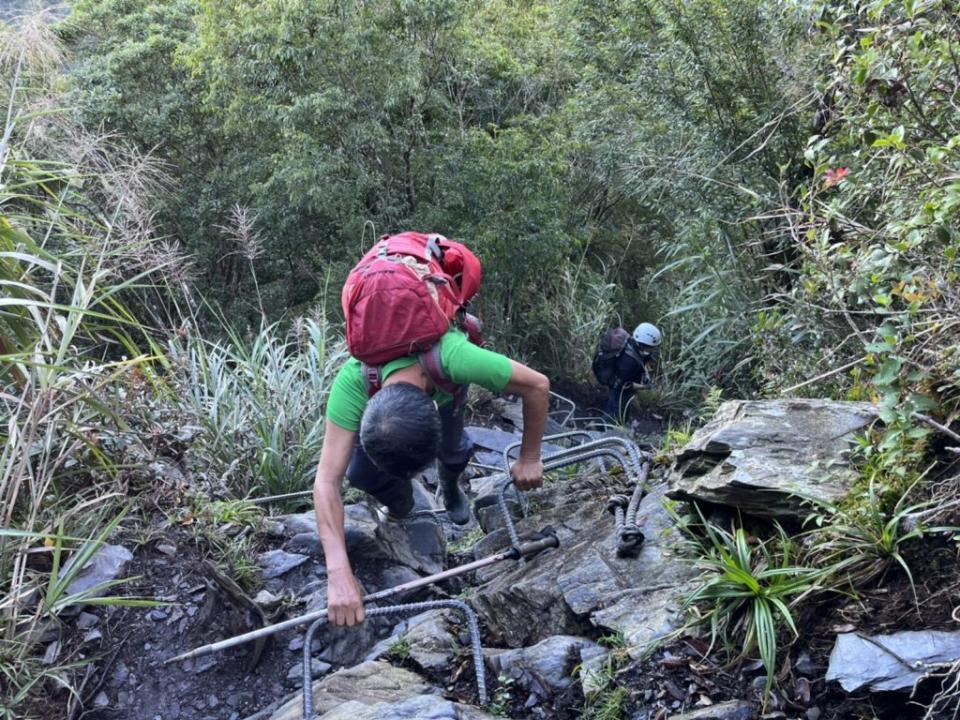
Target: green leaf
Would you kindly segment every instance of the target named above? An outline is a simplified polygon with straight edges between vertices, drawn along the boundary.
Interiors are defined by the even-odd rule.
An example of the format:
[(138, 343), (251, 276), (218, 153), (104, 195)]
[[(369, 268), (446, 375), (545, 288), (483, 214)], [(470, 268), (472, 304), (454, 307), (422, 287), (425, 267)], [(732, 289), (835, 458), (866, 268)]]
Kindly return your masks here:
[(895, 381), (903, 364), (902, 359), (895, 357), (887, 357), (879, 369), (875, 374), (873, 378), (875, 384), (880, 385), (889, 385)]

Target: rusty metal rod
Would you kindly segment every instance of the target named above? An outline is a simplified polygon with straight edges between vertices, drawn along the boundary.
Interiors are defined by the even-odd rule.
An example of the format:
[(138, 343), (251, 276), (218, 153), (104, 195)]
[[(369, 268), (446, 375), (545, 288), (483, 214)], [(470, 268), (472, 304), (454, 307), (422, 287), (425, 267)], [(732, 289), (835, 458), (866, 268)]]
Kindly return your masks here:
[[(426, 610), (446, 608), (458, 610), (465, 616), (470, 634), (475, 675), (480, 705), (485, 706), (487, 702), (484, 665), (478, 624), (475, 612), (464, 601), (452, 600), (435, 600), (401, 605), (372, 608), (367, 615), (371, 617), (422, 612)], [(313, 705), (313, 688), (311, 666), (313, 637), (316, 631), (328, 621), (325, 617), (321, 617), (312, 624), (305, 634), (303, 652), (303, 719), (314, 720)]]
[[(516, 559), (536, 554), (546, 549), (559, 547), (559, 540), (554, 536), (548, 536), (542, 539), (526, 543), (467, 564), (366, 595), (362, 599), (364, 603), (372, 602), (476, 570), (494, 564), (503, 560)], [(193, 659), (217, 652), (292, 628), (309, 623), (326, 616), (328, 610), (324, 608), (300, 616), (200, 647), (164, 661), (164, 665), (189, 659)]]

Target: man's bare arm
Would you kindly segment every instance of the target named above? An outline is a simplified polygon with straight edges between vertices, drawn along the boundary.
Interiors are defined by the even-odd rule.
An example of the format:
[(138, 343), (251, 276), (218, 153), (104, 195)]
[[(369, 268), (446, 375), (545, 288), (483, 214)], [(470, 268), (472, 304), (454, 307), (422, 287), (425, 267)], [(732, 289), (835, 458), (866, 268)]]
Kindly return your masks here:
[(364, 612), (361, 600), (362, 593), (352, 571), (346, 549), (344, 526), (344, 512), (340, 492), (342, 483), (353, 452), (356, 434), (327, 421), (322, 449), (313, 490), (317, 527), (326, 560), (328, 583), (328, 618), (332, 625), (356, 625), (364, 620)]
[(523, 430), (519, 460), (511, 467), (511, 473), (519, 490), (526, 490), (543, 485), (543, 467), (541, 459), (541, 444), (546, 425), (549, 403), (550, 382), (545, 375), (512, 360), (512, 372), (510, 380), (505, 389), (506, 392), (520, 395), (522, 399)]

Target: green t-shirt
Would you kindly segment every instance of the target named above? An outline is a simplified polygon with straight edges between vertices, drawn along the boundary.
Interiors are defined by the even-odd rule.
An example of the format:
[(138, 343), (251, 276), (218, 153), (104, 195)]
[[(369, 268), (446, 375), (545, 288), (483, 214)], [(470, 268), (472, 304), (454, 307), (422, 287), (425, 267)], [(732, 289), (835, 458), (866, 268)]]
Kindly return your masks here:
[[(512, 372), (511, 361), (505, 356), (477, 346), (470, 342), (465, 333), (451, 328), (440, 340), (440, 357), (442, 368), (449, 379), (457, 384), (464, 385), (474, 383), (495, 392), (503, 390), (508, 383)], [(357, 432), (368, 399), (360, 361), (351, 357), (339, 371), (334, 381), (327, 403), (327, 419), (346, 430)], [(386, 363), (382, 368), (381, 374), (384, 381), (394, 372), (419, 362), (417, 356), (407, 356)], [(448, 394), (438, 390), (432, 396), (438, 405), (449, 403), (453, 398)]]

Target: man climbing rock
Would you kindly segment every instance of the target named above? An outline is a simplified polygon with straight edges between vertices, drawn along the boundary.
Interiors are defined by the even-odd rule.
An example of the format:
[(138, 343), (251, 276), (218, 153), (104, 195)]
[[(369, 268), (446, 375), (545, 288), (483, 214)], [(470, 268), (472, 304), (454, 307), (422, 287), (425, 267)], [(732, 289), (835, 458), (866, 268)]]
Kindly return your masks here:
[(661, 334), (657, 327), (649, 323), (640, 323), (631, 335), (618, 326), (607, 331), (593, 360), (593, 371), (598, 381), (610, 389), (604, 410), (605, 416), (618, 423), (625, 422), (629, 402), (635, 385), (649, 386), (651, 381), (649, 372), (654, 363), (661, 344)]
[[(522, 397), (524, 425), (520, 455), (510, 472), (521, 491), (541, 486), (544, 477), (540, 449), (549, 403), (549, 381), (543, 374), (480, 346), (470, 335), (475, 328), (464, 315), (464, 295), (472, 296), (478, 284), (466, 277), (470, 262), (453, 261), (457, 252), (470, 252), (442, 237), (407, 233), (383, 239), (362, 261), (348, 279), (343, 298), (351, 355), (335, 378), (328, 401), (324, 439), (313, 491), (317, 525), (327, 564), (329, 620), (335, 625), (354, 625), (364, 620), (361, 592), (346, 553), (341, 486), (344, 478), (385, 506), (387, 522), (409, 517), (416, 504), (413, 477), (436, 459), (438, 463), (438, 477), (449, 520), (460, 525), (469, 521), (470, 507), (458, 481), (473, 452), (473, 444), (464, 430), (463, 419), (467, 386), (473, 382), (492, 391), (513, 393)], [(442, 274), (458, 296), (443, 332), (426, 350), (421, 340), (401, 339), (431, 323), (430, 317), (417, 317), (419, 283)], [(442, 253), (432, 257), (429, 275), (408, 261), (436, 237)], [(381, 350), (387, 342), (417, 351), (379, 362), (396, 352)], [(431, 313), (436, 293), (423, 300), (423, 314)], [(394, 309), (393, 299), (400, 293), (406, 297), (401, 308)]]

